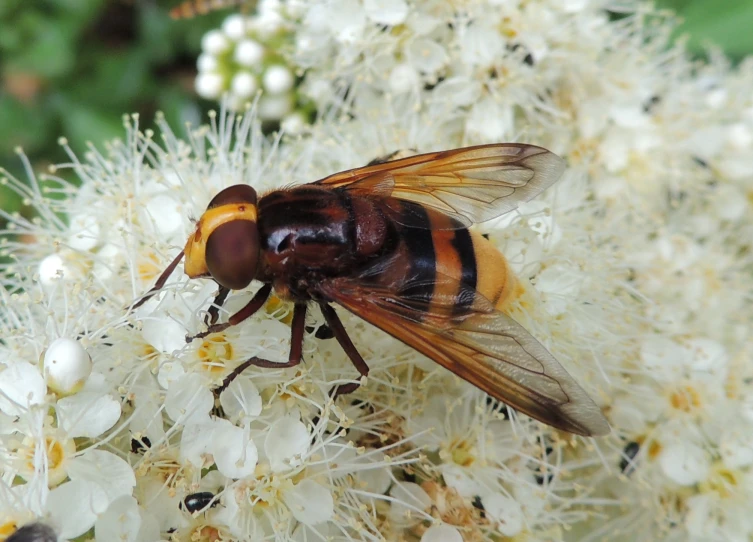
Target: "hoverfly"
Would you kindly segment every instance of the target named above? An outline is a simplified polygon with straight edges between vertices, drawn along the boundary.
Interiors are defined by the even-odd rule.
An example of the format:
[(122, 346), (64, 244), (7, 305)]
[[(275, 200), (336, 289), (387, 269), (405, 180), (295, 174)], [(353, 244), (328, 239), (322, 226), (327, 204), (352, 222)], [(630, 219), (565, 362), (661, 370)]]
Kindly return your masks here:
[[(611, 429), (599, 408), (558, 362), (538, 341), (501, 309), (514, 293), (517, 282), (502, 254), (487, 239), (467, 227), (511, 211), (552, 185), (563, 173), (565, 161), (542, 147), (522, 144), (491, 144), (417, 155), (395, 160), (377, 160), (364, 167), (340, 172), (313, 183), (273, 191), (258, 198), (252, 186), (238, 184), (222, 190), (210, 202), (183, 249), (134, 308), (159, 291), (185, 254), (185, 272), (190, 278), (211, 277), (220, 287), (207, 319), (208, 329), (192, 338), (203, 337), (241, 323), (262, 307), (273, 289), (278, 297), (294, 302), (289, 360), (284, 364), (253, 357), (231, 372), (215, 392), (220, 392), (249, 365), (271, 368), (293, 367), (301, 362), (307, 305), (317, 303), (330, 329), (362, 377), (367, 375), (370, 369), (353, 344), (331, 304), (335, 303), (409, 345), (501, 402), (555, 428), (586, 436), (607, 434)], [(263, 284), (249, 303), (223, 323), (217, 324), (218, 312), (230, 291), (247, 287), (255, 279)], [(333, 387), (333, 396), (354, 392), (360, 382)]]
[(189, 19), (198, 16), (207, 14), (211, 12), (236, 6), (243, 3), (244, 0), (185, 0), (170, 10), (170, 17), (173, 19)]

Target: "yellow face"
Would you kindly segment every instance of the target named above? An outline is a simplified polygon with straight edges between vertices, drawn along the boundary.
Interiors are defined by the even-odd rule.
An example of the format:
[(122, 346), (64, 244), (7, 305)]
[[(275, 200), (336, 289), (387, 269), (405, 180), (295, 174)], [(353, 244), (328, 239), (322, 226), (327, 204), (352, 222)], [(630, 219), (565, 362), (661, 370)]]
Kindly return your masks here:
[(191, 278), (211, 276), (207, 263), (207, 243), (211, 235), (222, 225), (238, 220), (256, 223), (257, 217), (257, 210), (256, 205), (247, 203), (232, 203), (209, 209), (202, 216), (197, 224), (194, 233), (189, 237), (184, 250), (186, 260), (184, 265), (185, 273)]

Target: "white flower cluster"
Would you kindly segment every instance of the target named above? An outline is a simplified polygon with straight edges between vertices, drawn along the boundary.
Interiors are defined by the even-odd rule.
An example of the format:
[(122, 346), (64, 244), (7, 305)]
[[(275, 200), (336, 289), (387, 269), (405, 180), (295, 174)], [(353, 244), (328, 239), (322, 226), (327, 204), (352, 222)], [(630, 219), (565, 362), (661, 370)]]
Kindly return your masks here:
[[(326, 115), (296, 138), (269, 141), (258, 128), (264, 98), (244, 118), (221, 115), (179, 139), (161, 122), (161, 141), (129, 119), (126, 139), (67, 164), (82, 182), (79, 190), (51, 174), (43, 189), (28, 166), (30, 183), (5, 178), (39, 213), (33, 221), (12, 215), (0, 249), (12, 262), (4, 266), (0, 336), (0, 533), (37, 519), (51, 524), (62, 537), (147, 542), (158, 540), (417, 540), (433, 542), (492, 540), (748, 540), (753, 534), (753, 338), (753, 257), (753, 61), (731, 70), (721, 57), (696, 65), (667, 40), (674, 21), (644, 7), (609, 13), (609, 3), (584, 0), (521, 2), (298, 1), (264, 3), (254, 30), (256, 43), (267, 49), (282, 26), (291, 38), (290, 62), (306, 70), (302, 87), (322, 111), (346, 111), (344, 118)], [(612, 424), (612, 435), (591, 441), (560, 433), (505, 408), (404, 345), (341, 311), (346, 328), (373, 371), (357, 392), (333, 402), (326, 394), (332, 384), (355, 380), (357, 373), (336, 343), (312, 337), (322, 318), (310, 316), (302, 366), (285, 369), (247, 369), (216, 401), (211, 389), (251, 355), (283, 363), (289, 347), (290, 307), (274, 298), (261, 312), (239, 326), (187, 343), (184, 337), (200, 332), (217, 287), (208, 281), (187, 281), (180, 265), (159, 295), (132, 313), (125, 308), (147, 289), (179, 249), (211, 197), (225, 186), (248, 182), (259, 192), (357, 166), (399, 149), (435, 150), (504, 140), (538, 143), (562, 155), (570, 165), (563, 179), (543, 196), (481, 227), (507, 256), (523, 287), (512, 311), (516, 319), (551, 350), (600, 405)], [(230, 296), (221, 318), (245, 305), (258, 285)]]
[(258, 104), (257, 114), (261, 120), (279, 122), (288, 133), (300, 131), (312, 113), (312, 104), (300, 97), (295, 87), (296, 71), (285, 58), (284, 52), (291, 37), (291, 26), (279, 13), (268, 4), (263, 4), (256, 15), (248, 16), (237, 14), (227, 18), (221, 28), (207, 33), (202, 40), (202, 53), (197, 60), (198, 74), (195, 83), (196, 92), (203, 98), (217, 100), (222, 96), (226, 106), (235, 111), (242, 111), (260, 92), (262, 97)]

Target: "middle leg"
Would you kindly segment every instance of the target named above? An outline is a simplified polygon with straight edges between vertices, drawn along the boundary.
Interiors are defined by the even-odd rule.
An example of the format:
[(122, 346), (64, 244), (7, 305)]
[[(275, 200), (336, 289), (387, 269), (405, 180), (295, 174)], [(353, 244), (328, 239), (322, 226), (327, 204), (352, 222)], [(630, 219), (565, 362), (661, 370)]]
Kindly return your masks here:
[[(355, 347), (349, 337), (334, 309), (329, 305), (325, 303), (319, 303), (321, 310), (327, 324), (332, 331), (335, 337), (347, 355), (362, 377), (368, 376), (369, 372), (369, 367)], [(353, 383), (344, 384), (333, 387), (330, 391), (330, 396), (334, 399), (341, 395), (350, 394), (360, 386), (360, 382), (351, 382)]]
[(297, 366), (302, 360), (302, 349), (305, 326), (306, 304), (302, 303), (295, 305), (291, 329), (291, 342), (288, 362), (279, 363), (259, 358), (255, 356), (243, 362), (229, 374), (225, 378), (220, 386), (214, 390), (215, 396), (219, 396), (230, 384), (236, 378), (246, 369), (251, 366), (255, 366), (263, 368), (287, 368)]

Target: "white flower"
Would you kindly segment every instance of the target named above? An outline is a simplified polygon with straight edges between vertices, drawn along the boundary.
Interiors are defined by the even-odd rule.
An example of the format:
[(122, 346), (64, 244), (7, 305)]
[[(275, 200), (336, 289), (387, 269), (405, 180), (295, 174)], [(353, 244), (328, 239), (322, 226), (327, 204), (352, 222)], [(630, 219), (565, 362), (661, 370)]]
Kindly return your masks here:
[[(200, 95), (241, 109), (262, 90), (247, 116), (211, 115), (208, 125), (177, 138), (160, 117), (158, 138), (129, 117), (124, 140), (78, 157), (63, 143), (78, 190), (53, 169), (43, 184), (22, 156), (29, 183), (3, 172), (2, 181), (39, 212), (36, 220), (0, 213), (10, 224), (3, 234), (0, 336), (0, 450), (13, 521), (51, 518), (63, 537), (77, 537), (94, 527), (94, 537), (150, 542), (171, 532), (176, 539), (197, 539), (209, 532), (240, 539), (321, 540), (332, 538), (446, 541), (522, 536), (534, 540), (592, 540), (619, 533), (646, 540), (747, 540), (753, 534), (750, 423), (753, 418), (750, 362), (750, 183), (753, 178), (753, 63), (743, 62), (734, 72), (717, 54), (706, 64), (693, 63), (669, 38), (674, 20), (647, 7), (622, 6), (624, 16), (612, 19), (603, 2), (476, 2), (458, 6), (439, 1), (268, 1), (252, 17), (233, 15), (203, 40), (196, 87)], [(547, 147), (566, 158), (569, 170), (559, 183), (505, 217), (475, 226), (506, 254), (517, 283), (504, 308), (552, 352), (604, 409), (614, 434), (592, 442), (558, 433), (490, 399), (408, 347), (340, 311), (346, 328), (372, 370), (353, 398), (328, 399), (332, 384), (355, 381), (357, 374), (336, 341), (318, 341), (306, 333), (302, 365), (284, 369), (248, 368), (217, 399), (212, 391), (239, 364), (254, 355), (276, 362), (288, 360), (290, 310), (277, 299), (240, 325), (186, 344), (185, 336), (202, 332), (216, 284), (185, 279), (180, 264), (158, 295), (134, 312), (124, 309), (148, 289), (180, 248), (210, 199), (225, 186), (248, 182), (260, 194), (289, 183), (308, 182), (400, 150), (433, 151), (502, 140), (523, 141)], [(222, 322), (248, 302), (258, 283), (232, 294), (219, 314)], [(217, 505), (192, 515), (180, 502), (198, 492), (209, 492)], [(289, 134), (277, 139), (263, 138), (259, 120)], [(322, 317), (314, 309), (306, 326), (319, 326)], [(315, 104), (318, 123), (307, 127)], [(48, 199), (42, 185), (62, 196)]]

